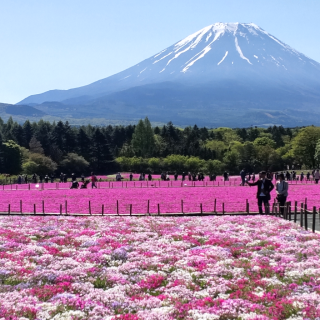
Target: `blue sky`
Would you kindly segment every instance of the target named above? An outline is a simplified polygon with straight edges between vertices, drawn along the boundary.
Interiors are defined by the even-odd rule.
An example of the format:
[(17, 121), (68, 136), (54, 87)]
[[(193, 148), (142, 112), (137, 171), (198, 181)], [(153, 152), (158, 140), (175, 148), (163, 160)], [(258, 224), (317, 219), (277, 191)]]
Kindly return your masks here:
[(216, 22), (253, 22), (289, 45), (320, 63), (320, 48), (319, 25), (320, 0), (162, 0), (158, 1), (148, 0), (30, 0), (0, 0), (0, 103), (15, 103), (30, 95), (53, 89), (67, 89), (88, 84), (123, 70), (156, 53), (199, 29)]

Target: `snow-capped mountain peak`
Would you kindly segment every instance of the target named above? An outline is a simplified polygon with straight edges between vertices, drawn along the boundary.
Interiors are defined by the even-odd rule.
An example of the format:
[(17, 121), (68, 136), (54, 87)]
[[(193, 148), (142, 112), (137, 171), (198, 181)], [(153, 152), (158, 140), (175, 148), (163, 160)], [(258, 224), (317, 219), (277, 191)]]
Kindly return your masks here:
[(253, 23), (225, 23), (219, 22), (208, 26), (182, 39), (171, 46), (159, 52), (153, 56), (124, 71), (86, 86), (65, 91), (52, 91), (25, 99), (21, 103), (52, 101), (60, 101), (81, 96), (92, 96), (96, 97), (121, 90), (144, 85), (167, 82), (177, 82), (182, 84), (195, 85), (206, 83), (238, 81), (249, 81), (255, 83), (260, 83), (268, 81), (273, 83), (291, 83), (295, 82), (298, 86), (302, 83), (313, 82), (320, 83), (320, 64), (295, 50)]

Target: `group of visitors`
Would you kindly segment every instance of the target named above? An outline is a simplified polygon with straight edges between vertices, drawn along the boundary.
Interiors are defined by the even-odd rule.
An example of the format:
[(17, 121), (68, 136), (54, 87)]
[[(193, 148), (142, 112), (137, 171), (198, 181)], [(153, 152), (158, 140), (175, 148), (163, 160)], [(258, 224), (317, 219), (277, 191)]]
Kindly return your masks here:
[(315, 169), (317, 170), (313, 170), (310, 174), (309, 170), (306, 174), (303, 172), (301, 172), (299, 176), (296, 171), (294, 171), (288, 172), (290, 171), (282, 172), (279, 173), (277, 172), (276, 171), (275, 176), (277, 180), (277, 176), (281, 173), (284, 174), (286, 180), (289, 181), (302, 181), (306, 180), (307, 181), (311, 181), (311, 177), (315, 182), (317, 184), (319, 183), (320, 177), (319, 169)]
[(98, 179), (96, 175), (92, 172), (91, 173), (90, 181), (89, 179), (85, 179), (84, 175), (81, 175), (81, 186), (77, 180), (76, 176), (73, 172), (71, 176), (72, 182), (70, 189), (78, 189), (80, 186), (80, 189), (87, 189), (88, 184), (89, 185), (91, 179), (91, 185), (92, 189), (97, 187), (96, 182), (97, 184)]
[(36, 183), (40, 182), (41, 183), (46, 182), (44, 183), (49, 183), (49, 181), (53, 183), (55, 178), (55, 177), (53, 174), (44, 176), (40, 174), (39, 177), (37, 174), (33, 174), (31, 178), (26, 174), (24, 175), (19, 175), (17, 179), (17, 183), (20, 184)]
[[(264, 204), (266, 214), (270, 214), (270, 207), (269, 202), (271, 198), (270, 194), (274, 187), (271, 179), (268, 179), (266, 170), (259, 173), (259, 179), (255, 182), (250, 182), (246, 180), (245, 182), (250, 186), (258, 186), (257, 192), (257, 196), (259, 212), (261, 214), (263, 214), (262, 204)], [(283, 214), (284, 212), (284, 208), (287, 198), (289, 185), (287, 181), (285, 181), (285, 177), (283, 173), (277, 174), (276, 193), (277, 194), (276, 198), (280, 206), (280, 213)]]

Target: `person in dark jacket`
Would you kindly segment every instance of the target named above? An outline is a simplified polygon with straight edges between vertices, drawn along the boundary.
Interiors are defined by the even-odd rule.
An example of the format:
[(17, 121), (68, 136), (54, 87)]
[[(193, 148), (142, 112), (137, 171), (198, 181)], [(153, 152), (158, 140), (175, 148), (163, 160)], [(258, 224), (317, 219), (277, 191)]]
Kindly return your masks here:
[(258, 186), (257, 195), (258, 205), (260, 214), (263, 214), (262, 206), (262, 202), (264, 205), (266, 214), (269, 214), (269, 202), (271, 198), (270, 193), (274, 188), (272, 181), (266, 178), (266, 173), (267, 172), (263, 171), (259, 173), (260, 179), (255, 182), (252, 183), (248, 182), (246, 183), (250, 186)]

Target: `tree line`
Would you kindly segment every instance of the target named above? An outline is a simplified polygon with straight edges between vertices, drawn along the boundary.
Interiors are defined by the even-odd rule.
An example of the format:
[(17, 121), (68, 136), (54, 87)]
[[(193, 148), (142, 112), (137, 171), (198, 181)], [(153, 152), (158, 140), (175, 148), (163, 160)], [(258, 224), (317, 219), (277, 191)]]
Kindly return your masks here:
[(139, 121), (137, 125), (96, 127), (91, 125), (81, 126), (72, 126), (67, 122), (49, 122), (41, 120), (37, 122), (26, 121), (22, 124), (15, 122), (11, 118), (5, 123), (0, 117), (0, 172), (10, 174), (28, 173), (47, 174), (60, 171), (69, 174), (73, 172), (77, 174), (92, 172), (106, 174), (119, 170), (126, 171), (158, 173), (162, 171), (179, 172), (187, 171), (220, 174), (226, 170), (232, 174), (237, 173), (243, 168), (248, 172), (256, 172), (262, 169), (274, 171), (283, 170), (287, 165), (304, 168), (314, 168), (319, 166), (320, 160), (320, 128), (312, 126), (300, 128), (285, 128), (281, 126), (274, 126), (267, 128), (221, 128), (209, 129), (204, 127), (200, 128), (196, 125), (184, 128), (175, 127), (172, 122), (162, 126), (152, 127), (148, 118)]

